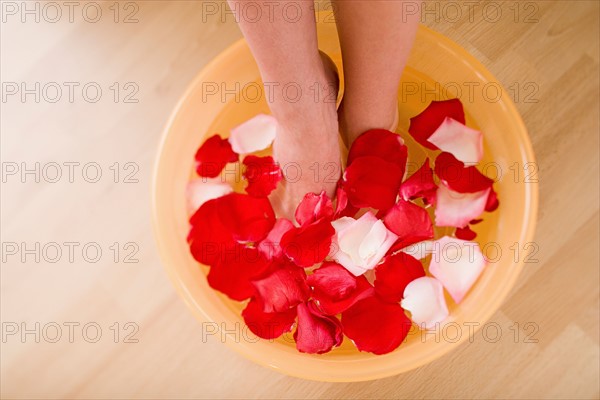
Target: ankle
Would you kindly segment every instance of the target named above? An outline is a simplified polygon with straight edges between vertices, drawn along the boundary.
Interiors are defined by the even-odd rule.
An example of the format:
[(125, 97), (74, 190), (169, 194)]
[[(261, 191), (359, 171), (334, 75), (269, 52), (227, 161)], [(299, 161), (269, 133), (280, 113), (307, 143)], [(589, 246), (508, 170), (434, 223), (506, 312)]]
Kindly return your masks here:
[(343, 101), (338, 110), (339, 129), (345, 144), (349, 147), (356, 138), (366, 131), (372, 129), (383, 129), (395, 131), (398, 124), (398, 110), (397, 102), (389, 103), (385, 105), (379, 105), (367, 107), (360, 105), (355, 106)]

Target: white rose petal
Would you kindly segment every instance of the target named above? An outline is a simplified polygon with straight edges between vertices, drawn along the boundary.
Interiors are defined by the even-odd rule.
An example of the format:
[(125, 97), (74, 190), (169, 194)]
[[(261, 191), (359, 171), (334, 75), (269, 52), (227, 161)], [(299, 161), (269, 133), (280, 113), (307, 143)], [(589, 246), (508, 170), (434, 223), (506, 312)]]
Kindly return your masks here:
[(468, 165), (472, 165), (476, 164), (481, 160), (483, 153), (483, 136), (481, 132), (471, 128), (451, 118), (447, 117), (432, 135), (427, 140), (443, 151), (450, 153), (457, 159)]
[(400, 304), (403, 308), (411, 313), (411, 319), (421, 327), (427, 329), (432, 329), (439, 323), (446, 319), (449, 313), (444, 297), (443, 288), (441, 283), (437, 279), (429, 277), (420, 277), (409, 283), (405, 289), (403, 299)]
[(332, 251), (330, 255), (333, 259), (343, 266), (350, 272), (356, 276), (363, 274), (376, 266), (398, 237), (386, 228), (382, 221), (377, 218), (369, 211), (358, 219), (348, 217), (344, 217), (332, 222), (332, 224), (336, 232), (333, 239)]
[(232, 129), (228, 139), (234, 151), (239, 154), (246, 154), (251, 153), (265, 149), (269, 147), (275, 138), (277, 125), (275, 118), (272, 116), (264, 114), (260, 114)]

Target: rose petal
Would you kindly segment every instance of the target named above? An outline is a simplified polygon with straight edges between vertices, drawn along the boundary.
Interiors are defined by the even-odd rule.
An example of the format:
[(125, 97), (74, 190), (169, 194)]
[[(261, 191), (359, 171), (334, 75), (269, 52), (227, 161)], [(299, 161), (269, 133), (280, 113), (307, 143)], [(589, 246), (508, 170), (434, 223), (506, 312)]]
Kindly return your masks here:
[(356, 276), (363, 274), (368, 270), (373, 269), (386, 253), (397, 239), (397, 236), (386, 228), (382, 221), (377, 218), (369, 211), (356, 220), (349, 217), (343, 217), (332, 222), (333, 227), (335, 228), (336, 234), (333, 239), (333, 244), (330, 255), (335, 260)]
[(439, 226), (464, 227), (472, 220), (480, 216), (484, 212), (490, 189), (489, 188), (480, 192), (472, 193), (462, 193), (456, 192), (450, 189), (441, 181), (436, 194), (435, 225)]
[(213, 265), (219, 259), (221, 252), (231, 248), (236, 244), (230, 231), (223, 224), (217, 212), (217, 198), (206, 202), (200, 206), (190, 219), (191, 228), (187, 238), (192, 256), (199, 262), (206, 265)]
[(244, 157), (243, 164), (247, 167), (243, 175), (248, 182), (246, 189), (246, 192), (252, 196), (259, 197), (266, 197), (275, 189), (277, 185), (282, 179), (282, 173), (279, 165), (275, 162), (271, 156), (259, 157), (252, 155)]
[(429, 137), (428, 141), (444, 152), (450, 153), (459, 160), (466, 164), (476, 165), (481, 159), (483, 155), (483, 137), (481, 132), (471, 128), (447, 116), (442, 123), (433, 134)]
[(225, 294), (234, 300), (242, 301), (253, 296), (255, 291), (251, 281), (266, 271), (269, 266), (269, 262), (254, 248), (248, 248), (238, 244), (234, 249), (226, 254), (222, 253), (220, 259), (211, 267), (207, 276), (208, 283), (212, 288)]
[(331, 224), (328, 220), (323, 220), (312, 224), (303, 226), (298, 228), (294, 227), (283, 235), (281, 242), (284, 254), (297, 265), (303, 267), (309, 267), (322, 261), (328, 254), (330, 250), (333, 235), (335, 231)]
[(345, 268), (338, 264), (331, 262), (326, 262), (307, 277), (307, 284), (313, 288), (313, 297), (322, 312), (328, 315), (335, 315), (344, 311), (359, 300), (372, 294), (373, 288), (363, 275), (356, 277), (348, 272)]
[(196, 178), (198, 179), (193, 179), (187, 184), (186, 189), (187, 207), (189, 215), (190, 214), (194, 213), (199, 207), (207, 201), (232, 193), (233, 189), (229, 184), (218, 179)]
[(294, 227), (292, 222), (284, 218), (278, 218), (273, 227), (265, 239), (258, 244), (259, 251), (269, 260), (279, 258), (284, 254), (281, 245), (281, 239), (285, 233)]
[(327, 316), (321, 313), (316, 307), (314, 303), (310, 302), (307, 304), (301, 304), (297, 306), (298, 320), (298, 325), (294, 335), (296, 342), (296, 346), (299, 351), (304, 353), (319, 354), (325, 353), (331, 350), (332, 348), (340, 345), (343, 339), (342, 327), (340, 321), (335, 317)]
[(242, 312), (242, 315), (246, 324), (251, 331), (259, 337), (266, 339), (273, 339), (281, 336), (283, 333), (291, 331), (297, 314), (295, 308), (283, 312), (275, 313), (265, 313), (260, 300), (254, 297)]
[(435, 165), (435, 173), (449, 188), (456, 192), (463, 193), (473, 193), (482, 191), (491, 188), (493, 184), (493, 180), (485, 176), (475, 166), (466, 167), (450, 153), (442, 153), (436, 158)]
[(497, 193), (492, 188), (489, 194), (486, 204), (485, 211), (487, 212), (491, 212), (495, 211), (498, 207), (499, 205), (499, 201), (497, 197)]
[(277, 124), (276, 119), (272, 116), (263, 114), (259, 114), (232, 129), (230, 134), (229, 141), (234, 151), (239, 154), (247, 154), (263, 150), (270, 146), (276, 135)]
[(217, 214), (226, 228), (229, 229), (235, 239), (240, 242), (258, 242), (265, 238), (272, 228), (275, 222), (275, 215), (270, 202), (267, 198), (258, 198), (243, 194), (235, 193), (234, 193), (215, 199), (217, 203)]
[(420, 261), (405, 253), (395, 253), (397, 254), (386, 257), (382, 263), (375, 268), (376, 278), (374, 285), (375, 291), (381, 298), (389, 302), (398, 302), (402, 299), (405, 288), (412, 281), (420, 277), (425, 276), (425, 271)]
[(263, 311), (267, 313), (278, 312), (282, 312), (294, 307), (299, 304), (304, 302), (308, 299), (309, 293), (309, 289), (306, 283), (306, 274), (303, 269), (292, 264), (288, 263), (282, 263), (266, 276), (252, 281), (254, 287), (263, 304)]
[(386, 210), (393, 206), (396, 199), (404, 172), (397, 164), (388, 162), (378, 157), (367, 156), (355, 159), (351, 165), (346, 169), (343, 175), (343, 185), (351, 204), (356, 207), (370, 207), (381, 210)]
[(398, 303), (388, 303), (384, 302), (375, 296), (369, 296), (357, 302), (351, 307), (342, 313), (342, 324), (344, 332), (354, 343), (359, 351), (365, 351), (377, 354), (383, 354), (391, 352), (399, 346), (405, 338), (411, 327), (411, 322)]
[(434, 278), (428, 277), (421, 277), (414, 280), (408, 284), (404, 292), (404, 298), (401, 302), (402, 307), (411, 313), (411, 319), (423, 329), (431, 329), (448, 317), (449, 313), (444, 297), (442, 285), (439, 281)]
[(425, 110), (415, 117), (411, 118), (410, 123), (409, 132), (416, 141), (423, 146), (436, 151), (436, 146), (428, 141), (430, 137), (438, 128), (446, 118), (451, 118), (463, 124), (465, 123), (465, 120), (463, 107), (459, 99), (452, 99), (443, 101), (432, 101)]
[(433, 179), (433, 171), (429, 164), (429, 159), (427, 158), (422, 166), (405, 181), (402, 184), (400, 188), (400, 196), (405, 200), (412, 200), (418, 198), (423, 198), (425, 204), (433, 204), (435, 201), (435, 194), (437, 187)]
[(336, 208), (334, 216), (334, 220), (335, 219), (346, 216), (352, 217), (360, 210), (356, 207), (352, 206), (349, 202), (347, 194), (343, 187), (339, 184), (336, 190)]
[(400, 199), (386, 214), (383, 220), (388, 229), (398, 236), (398, 241), (395, 246), (405, 247), (414, 243), (433, 238), (433, 225), (428, 212), (423, 208), (413, 203)]
[(239, 157), (233, 150), (227, 139), (222, 139), (217, 133), (206, 140), (198, 150), (195, 155), (196, 165), (196, 171), (199, 176), (213, 178), (219, 175), (227, 163), (233, 162), (237, 162)]
[(456, 228), (455, 233), (456, 238), (464, 240), (473, 240), (476, 238), (477, 234), (472, 230), (471, 229), (469, 225), (468, 225), (463, 228)]
[(425, 258), (429, 255), (434, 251), (435, 241), (430, 240), (428, 241), (423, 241), (418, 243), (412, 244), (406, 247), (399, 250), (400, 252), (405, 253), (413, 257), (418, 260), (421, 260)]
[(349, 166), (356, 159), (361, 157), (370, 156), (378, 157), (388, 162), (397, 164), (400, 169), (404, 171), (407, 159), (407, 148), (399, 135), (390, 131), (383, 129), (373, 129), (363, 133), (353, 142), (349, 151), (347, 165)]
[(323, 218), (332, 218), (334, 213), (331, 200), (323, 190), (319, 195), (312, 193), (307, 193), (296, 209), (295, 216), (296, 221), (302, 226), (312, 223)]
[(441, 282), (455, 301), (459, 304), (482, 272), (486, 262), (477, 243), (458, 239), (445, 236), (438, 240), (439, 252), (433, 256), (429, 266), (429, 272)]

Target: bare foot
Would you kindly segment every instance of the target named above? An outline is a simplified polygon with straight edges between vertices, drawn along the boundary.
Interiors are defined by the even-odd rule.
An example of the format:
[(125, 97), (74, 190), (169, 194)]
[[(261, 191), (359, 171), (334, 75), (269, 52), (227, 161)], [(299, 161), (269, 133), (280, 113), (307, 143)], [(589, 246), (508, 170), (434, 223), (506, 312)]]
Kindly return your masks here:
[(321, 54), (323, 67), (320, 75), (310, 87), (320, 87), (319, 93), (311, 89), (307, 98), (290, 105), (289, 110), (276, 116), (278, 120), (278, 131), (273, 147), (273, 157), (281, 166), (284, 178), (280, 184), (270, 197), (277, 216), (287, 218), (293, 221), (296, 208), (307, 193), (319, 193), (324, 190), (331, 198), (334, 194), (336, 185), (341, 173), (339, 140), (336, 107), (337, 88), (339, 87), (338, 78), (335, 66), (327, 56)]

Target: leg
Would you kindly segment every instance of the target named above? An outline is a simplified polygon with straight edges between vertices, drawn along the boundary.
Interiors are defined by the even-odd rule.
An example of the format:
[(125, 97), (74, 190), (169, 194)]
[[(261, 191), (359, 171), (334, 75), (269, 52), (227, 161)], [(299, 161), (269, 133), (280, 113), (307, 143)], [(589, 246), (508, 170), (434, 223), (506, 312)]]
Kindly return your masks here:
[[(279, 215), (292, 218), (297, 205), (307, 192), (320, 193), (323, 189), (331, 196), (334, 191), (340, 168), (340, 155), (335, 97), (332, 102), (327, 96), (315, 96), (315, 85), (322, 87), (318, 93), (323, 93), (324, 88), (331, 88), (337, 77), (331, 66), (319, 55), (313, 5), (313, 0), (287, 0), (276, 2), (253, 1), (253, 7), (258, 6), (261, 10), (261, 17), (245, 21), (243, 9), (246, 3), (242, 0), (229, 0), (230, 7), (237, 17), (239, 25), (259, 66), (263, 82), (268, 83), (272, 93), (267, 99), (272, 113), (278, 121), (279, 128), (273, 148), (274, 157), (281, 164), (286, 178), (272, 196), (272, 202)], [(332, 165), (338, 166), (337, 177), (325, 176), (322, 169)], [(288, 12), (282, 12), (289, 2)], [(293, 10), (300, 10), (297, 15)]]
[(385, 1), (335, 0), (335, 16), (342, 50), (346, 87), (343, 100), (339, 111), (339, 119), (340, 129), (346, 145), (350, 145), (355, 138), (366, 130), (376, 128), (395, 129), (397, 125), (397, 93), (401, 75), (406, 63), (415, 35), (418, 24), (418, 13), (405, 13), (408, 8), (406, 2), (399, 0)]

